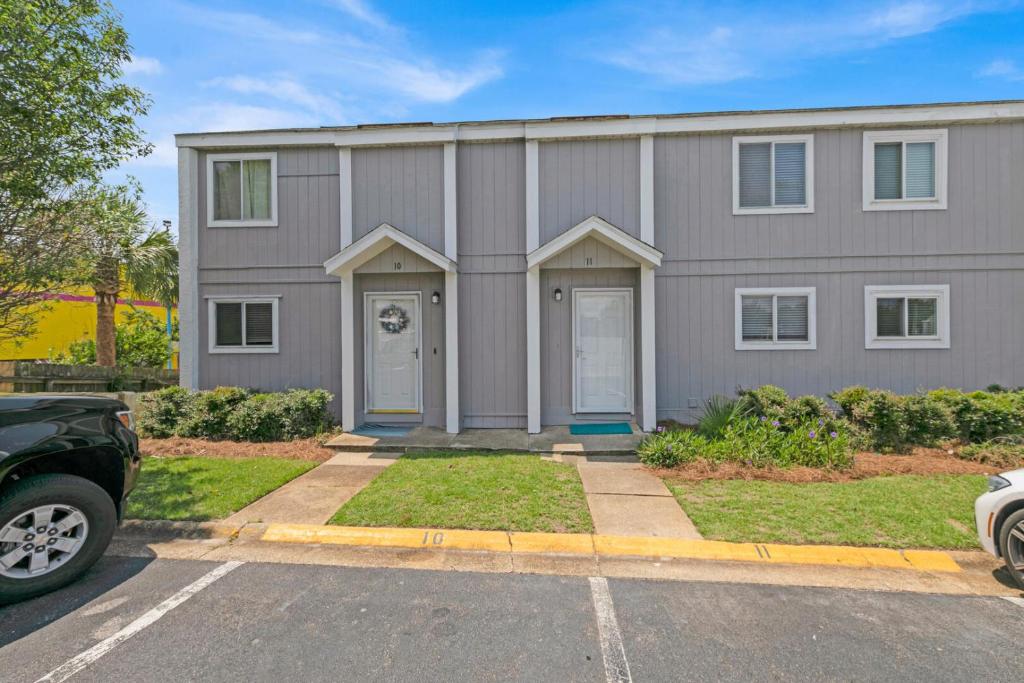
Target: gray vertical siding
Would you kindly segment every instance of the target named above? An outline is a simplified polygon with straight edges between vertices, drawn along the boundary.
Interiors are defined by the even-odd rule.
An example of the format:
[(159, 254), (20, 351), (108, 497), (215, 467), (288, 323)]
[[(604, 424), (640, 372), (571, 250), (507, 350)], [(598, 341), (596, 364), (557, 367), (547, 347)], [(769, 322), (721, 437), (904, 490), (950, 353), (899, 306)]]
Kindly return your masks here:
[[(658, 416), (691, 421), (707, 397), (769, 382), (795, 393), (826, 393), (854, 382), (906, 391), (945, 385), (967, 388), (1024, 384), (1019, 340), (1024, 337), (1024, 191), (1024, 122), (949, 126), (948, 210), (864, 212), (861, 207), (862, 130), (815, 130), (815, 213), (732, 216), (731, 134), (656, 136), (654, 147), (655, 245), (666, 254), (656, 274)], [(273, 355), (207, 355), (206, 300), (200, 300), (200, 379), (203, 386), (234, 384), (272, 389), (316, 385), (340, 393), (339, 286), (320, 266), (339, 249), (338, 155), (334, 148), (278, 149), (278, 228), (206, 228), (205, 155), (199, 155), (199, 296), (227, 294), (281, 294), (281, 353)], [(521, 427), (526, 425), (525, 272), (525, 147), (522, 142), (458, 144), (460, 406), (465, 427)], [(631, 139), (540, 142), (540, 241), (544, 243), (594, 213), (631, 234), (639, 235), (639, 142)], [(443, 251), (443, 151), (438, 145), (353, 150), (353, 230), (356, 238), (386, 221), (435, 249)], [(571, 287), (627, 285), (635, 288), (636, 270), (610, 250), (589, 240), (555, 258), (542, 273), (542, 419), (546, 424), (571, 421)], [(864, 350), (863, 287), (867, 284), (950, 284), (951, 348), (947, 350)], [(817, 351), (734, 351), (734, 288), (752, 286), (817, 287)], [(415, 289), (424, 293), (426, 363), (424, 381), (427, 424), (443, 425), (443, 306), (428, 305), (430, 291), (444, 291), (442, 275), (402, 250), (391, 249), (360, 270), (357, 327), (362, 334), (362, 290)], [(362, 401), (362, 342), (357, 344), (357, 397)], [(556, 306), (549, 293), (560, 285), (567, 297)], [(401, 275), (394, 275), (394, 261), (402, 261)]]
[[(849, 384), (865, 384), (905, 392), (941, 386), (980, 388), (996, 381), (1008, 385), (1024, 384), (1024, 370), (1015, 341), (1024, 333), (1024, 231), (1019, 218), (1024, 212), (1024, 123), (949, 126), (948, 210), (863, 212), (861, 176), (863, 131), (852, 129), (815, 131), (815, 212), (811, 214), (732, 216), (731, 134), (656, 137), (655, 142), (655, 245), (666, 253), (664, 265), (656, 271), (657, 320), (658, 415), (688, 421), (700, 414), (699, 405), (712, 394), (732, 394), (737, 387), (775, 383), (794, 393), (826, 394)], [(907, 284), (950, 284), (951, 314), (951, 349), (868, 350), (864, 349), (864, 285)], [(813, 286), (817, 288), (817, 351), (734, 351), (734, 288), (752, 286)]]
[(444, 253), (443, 188), (443, 148), (439, 146), (418, 146), (414, 147), (387, 147), (352, 150), (353, 202), (353, 238), (357, 239), (382, 223), (388, 223), (439, 252)]
[(626, 139), (542, 142), (539, 146), (540, 208), (540, 245), (545, 243), (592, 215), (597, 215), (635, 237), (639, 237), (639, 142), (637, 138)]
[(464, 428), (491, 427), (526, 428), (525, 265), (525, 148), (522, 142), (488, 144), (460, 144), (458, 148), (458, 188), (459, 336), (460, 406)]

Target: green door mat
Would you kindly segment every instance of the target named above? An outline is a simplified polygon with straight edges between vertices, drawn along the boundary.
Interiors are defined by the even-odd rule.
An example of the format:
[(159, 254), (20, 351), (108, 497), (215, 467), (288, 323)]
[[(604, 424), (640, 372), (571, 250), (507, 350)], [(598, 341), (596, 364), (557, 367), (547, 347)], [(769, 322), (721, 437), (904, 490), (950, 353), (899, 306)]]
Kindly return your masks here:
[(570, 434), (575, 435), (603, 435), (626, 434), (632, 434), (631, 426), (626, 422), (610, 422), (608, 423), (598, 423), (574, 424), (570, 426)]

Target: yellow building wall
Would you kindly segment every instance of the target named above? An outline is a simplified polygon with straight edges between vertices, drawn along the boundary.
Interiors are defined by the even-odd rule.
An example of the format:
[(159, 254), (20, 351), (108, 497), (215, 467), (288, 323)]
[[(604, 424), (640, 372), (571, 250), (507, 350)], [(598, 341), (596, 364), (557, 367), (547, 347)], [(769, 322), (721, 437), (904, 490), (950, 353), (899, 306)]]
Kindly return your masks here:
[[(95, 340), (96, 322), (96, 307), (91, 291), (84, 290), (71, 293), (57, 294), (47, 302), (47, 308), (39, 314), (36, 329), (31, 337), (15, 341), (0, 341), (0, 360), (44, 360), (67, 349), (72, 342), (87, 338)], [(123, 322), (133, 303), (135, 308), (147, 312), (166, 325), (166, 309), (159, 303), (121, 298), (116, 308), (117, 323)], [(172, 307), (172, 320), (177, 321), (177, 309)], [(177, 352), (172, 360), (177, 368)]]

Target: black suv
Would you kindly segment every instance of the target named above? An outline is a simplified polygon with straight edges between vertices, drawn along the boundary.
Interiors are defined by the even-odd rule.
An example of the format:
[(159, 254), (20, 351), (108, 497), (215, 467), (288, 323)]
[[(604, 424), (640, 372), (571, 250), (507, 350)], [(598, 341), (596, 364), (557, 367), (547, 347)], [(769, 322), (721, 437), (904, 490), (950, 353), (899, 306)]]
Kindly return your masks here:
[(103, 554), (124, 511), (127, 496), (134, 486), (141, 465), (133, 414), (123, 402), (99, 396), (0, 395), (0, 604), (25, 599), (64, 586), (85, 571)]

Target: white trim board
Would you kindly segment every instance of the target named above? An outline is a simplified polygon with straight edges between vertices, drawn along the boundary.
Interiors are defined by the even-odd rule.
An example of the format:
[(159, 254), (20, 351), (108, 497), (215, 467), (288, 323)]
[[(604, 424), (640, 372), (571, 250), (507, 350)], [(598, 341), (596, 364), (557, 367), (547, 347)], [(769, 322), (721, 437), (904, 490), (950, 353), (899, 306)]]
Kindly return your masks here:
[(656, 267), (661, 265), (663, 253), (652, 246), (632, 236), (597, 216), (591, 216), (528, 254), (527, 259), (528, 268), (538, 267), (547, 261), (586, 238), (591, 237), (620, 253), (640, 263)]
[(940, 125), (1024, 118), (1024, 100), (1009, 101), (821, 109), (702, 113), (674, 115), (622, 117), (597, 117), (560, 120), (486, 121), (430, 124), (419, 126), (375, 126), (334, 129), (301, 129), (177, 134), (175, 138), (177, 147), (210, 148), (227, 148), (325, 145), (354, 146), (438, 144), (447, 142), (510, 139), (567, 139), (587, 137), (634, 137), (644, 135), (821, 128), (923, 125)]
[(344, 248), (337, 254), (323, 263), (327, 275), (337, 275), (344, 271), (352, 271), (374, 258), (394, 244), (399, 244), (446, 272), (453, 272), (457, 271), (456, 262), (387, 223), (382, 224), (348, 246)]

